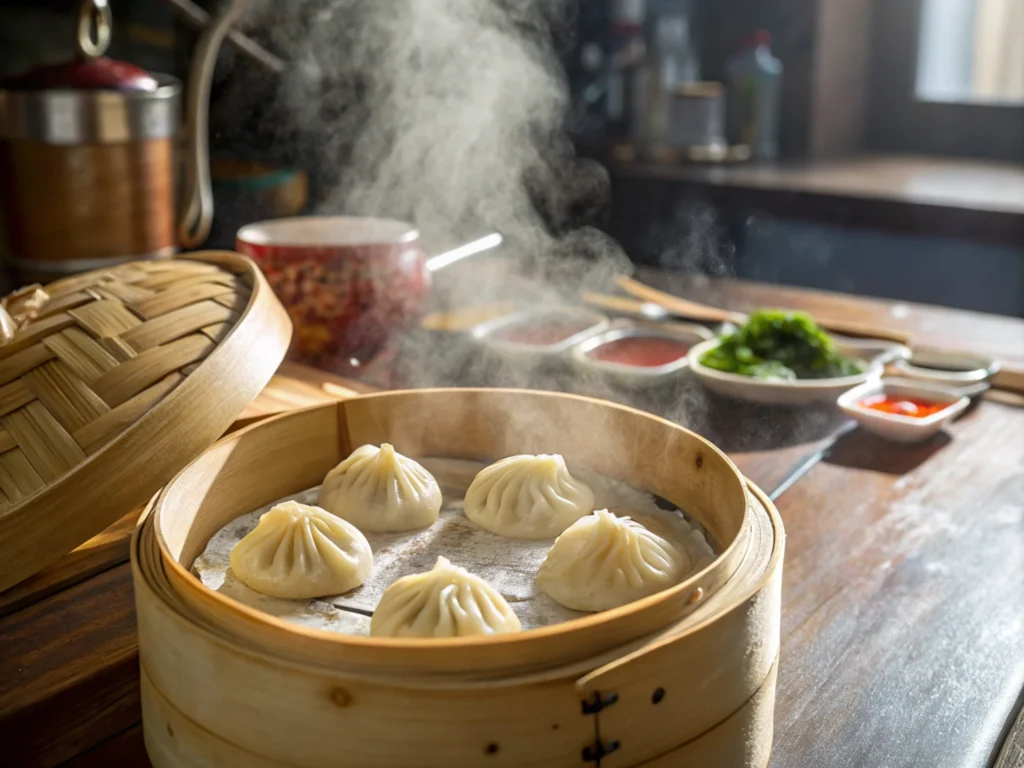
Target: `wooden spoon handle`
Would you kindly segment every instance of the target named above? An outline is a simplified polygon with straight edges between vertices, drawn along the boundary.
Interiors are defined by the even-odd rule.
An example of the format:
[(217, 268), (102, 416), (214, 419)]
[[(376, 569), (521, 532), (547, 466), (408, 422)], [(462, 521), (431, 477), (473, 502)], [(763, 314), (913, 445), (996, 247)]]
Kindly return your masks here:
[(709, 323), (727, 323), (742, 324), (747, 320), (745, 315), (720, 308), (702, 304), (677, 297), (646, 285), (627, 276), (621, 275), (615, 277), (615, 282), (624, 292), (641, 300), (655, 303), (660, 305), (671, 312), (690, 318)]
[(621, 313), (629, 315), (643, 315), (644, 302), (634, 298), (582, 290), (580, 290), (580, 299), (589, 306), (614, 313)]
[(852, 322), (831, 319), (827, 318), (823, 319), (815, 317), (815, 321), (823, 328), (830, 332), (857, 338), (878, 339), (892, 341), (899, 344), (909, 346), (912, 340), (909, 335), (881, 327)]

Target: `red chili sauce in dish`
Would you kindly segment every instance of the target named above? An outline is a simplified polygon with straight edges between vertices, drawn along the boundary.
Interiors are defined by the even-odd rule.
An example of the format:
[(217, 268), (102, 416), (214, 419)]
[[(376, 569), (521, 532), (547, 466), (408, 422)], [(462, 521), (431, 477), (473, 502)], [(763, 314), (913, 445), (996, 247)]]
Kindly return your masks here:
[(934, 414), (947, 408), (950, 404), (932, 402), (909, 397), (902, 397), (879, 394), (864, 399), (858, 404), (864, 407), (891, 414), (915, 418), (923, 418)]
[(594, 323), (584, 318), (576, 318), (554, 315), (527, 316), (521, 320), (499, 328), (492, 333), (490, 337), (498, 340), (536, 346), (548, 346), (557, 344), (589, 328)]
[(690, 347), (684, 342), (662, 337), (646, 336), (629, 336), (604, 343), (587, 352), (588, 357), (602, 361), (637, 367), (657, 367), (677, 361), (688, 353)]

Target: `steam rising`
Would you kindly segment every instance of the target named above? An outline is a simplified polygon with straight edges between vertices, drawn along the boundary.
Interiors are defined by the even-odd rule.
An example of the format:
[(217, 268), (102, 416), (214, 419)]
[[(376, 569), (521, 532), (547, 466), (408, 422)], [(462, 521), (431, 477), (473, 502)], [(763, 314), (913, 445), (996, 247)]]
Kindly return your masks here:
[(292, 0), (287, 3), (263, 1), (246, 19), (251, 26), (269, 34), (274, 49), (291, 52), (295, 65), (281, 84), (274, 111), (274, 121), (292, 126), (286, 141), (302, 145), (303, 166), (315, 168), (323, 212), (387, 216), (416, 222), (430, 250), (442, 250), (496, 229), (514, 243), (527, 267), (538, 270), (553, 251), (615, 260), (621, 269), (629, 263), (612, 241), (595, 231), (573, 233), (609, 205), (608, 177), (599, 165), (577, 159), (563, 128), (569, 94), (555, 45), (570, 30), (573, 0)]
[[(253, 87), (228, 91), (222, 111), (259, 115), (257, 122), (268, 144), (300, 148), (287, 159), (312, 171), (312, 192), (323, 201), (318, 212), (384, 216), (415, 222), (429, 251), (438, 252), (496, 230), (510, 245), (499, 258), (489, 255), (472, 258), (435, 276), (434, 309), (460, 308), (498, 300), (545, 306), (576, 298), (581, 287), (607, 290), (613, 273), (631, 271), (630, 262), (616, 243), (596, 228), (611, 202), (608, 173), (598, 164), (578, 159), (563, 129), (569, 93), (557, 53), (572, 26), (573, 0), (263, 0), (247, 15), (248, 26), (268, 37), (271, 49), (287, 54), (295, 64), (279, 87), (272, 104), (253, 104)], [(648, 401), (616, 390), (599, 375), (554, 370), (545, 364), (491, 360), (466, 343), (426, 344), (414, 329), (401, 347), (402, 385), (495, 384), (581, 392), (658, 408), (664, 415), (713, 435), (714, 420), (726, 414), (707, 406), (705, 393), (692, 381)], [(711, 209), (683, 209), (665, 231), (651, 233), (662, 266), (720, 273), (730, 246)], [(240, 66), (233, 80), (250, 82)], [(769, 417), (756, 412), (755, 422)]]
[(514, 236), (526, 251), (545, 247), (544, 231), (524, 184), (524, 178), (547, 171), (536, 134), (559, 124), (564, 106), (564, 94), (550, 50), (516, 30), (498, 4), (485, 0), (422, 0), (403, 4), (404, 12), (379, 12), (370, 22), (378, 26), (371, 38), (384, 44), (368, 53), (374, 64), (364, 95), (370, 106), (370, 117), (355, 142), (351, 166), (329, 206), (366, 214), (387, 212), (411, 218), (427, 232), (437, 228), (441, 234), (467, 234), (475, 227), (495, 226)]

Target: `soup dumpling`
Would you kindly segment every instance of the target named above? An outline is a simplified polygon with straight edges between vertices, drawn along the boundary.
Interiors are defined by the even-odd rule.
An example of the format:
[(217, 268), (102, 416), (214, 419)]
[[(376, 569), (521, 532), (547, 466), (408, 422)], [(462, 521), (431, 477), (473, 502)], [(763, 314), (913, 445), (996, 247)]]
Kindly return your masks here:
[(245, 585), (263, 594), (280, 598), (314, 598), (345, 593), (361, 585), (371, 573), (373, 562), (372, 550), (364, 535), (354, 526), (322, 509), (291, 500), (277, 505), (262, 515), (256, 527), (233, 547), (230, 556), (231, 567), (236, 577)]
[(612, 609), (659, 592), (679, 582), (691, 566), (690, 560), (671, 543), (630, 518), (617, 516), (607, 510), (597, 510), (591, 515), (581, 518), (556, 539), (538, 570), (535, 581), (540, 589), (563, 606), (578, 611), (600, 611)]
[(467, 491), (464, 506), (466, 516), (482, 528), (509, 538), (536, 540), (555, 538), (577, 520), (593, 511), (594, 495), (590, 488), (570, 475), (562, 455), (520, 455), (503, 459), (478, 472)]
[(319, 492), (318, 503), (326, 510), (354, 524), (362, 530), (374, 532), (398, 532), (426, 528), (437, 520), (442, 504), (442, 493), (434, 477), (418, 463), (396, 452), (391, 444), (385, 443), (380, 446), (366, 445), (360, 447), (328, 473)]
[(451, 563), (443, 556), (438, 558), (432, 570), (399, 578), (387, 588), (372, 615), (370, 636), (434, 638), (458, 637), (517, 632), (521, 629), (520, 621), (502, 595), (480, 578)]

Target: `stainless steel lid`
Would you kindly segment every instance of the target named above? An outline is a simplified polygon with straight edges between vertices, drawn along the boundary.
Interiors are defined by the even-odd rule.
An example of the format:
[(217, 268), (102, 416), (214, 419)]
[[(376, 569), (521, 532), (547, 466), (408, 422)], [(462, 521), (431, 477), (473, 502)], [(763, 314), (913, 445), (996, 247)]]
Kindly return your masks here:
[(0, 138), (29, 140), (58, 145), (121, 143), (146, 139), (161, 139), (173, 136), (180, 121), (181, 82), (171, 76), (150, 74), (131, 64), (103, 57), (110, 42), (112, 22), (108, 0), (81, 0), (78, 6), (75, 45), (77, 58), (67, 63), (39, 67), (5, 84), (0, 93)]
[(19, 91), (15, 90), (0, 91), (0, 138), (33, 140), (56, 145), (73, 145), (87, 143), (121, 143), (130, 141), (173, 137), (180, 123), (182, 83), (174, 77), (154, 74), (158, 87), (152, 91), (89, 90), (69, 88)]

